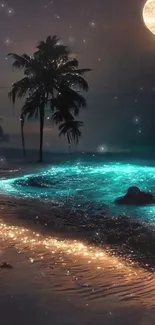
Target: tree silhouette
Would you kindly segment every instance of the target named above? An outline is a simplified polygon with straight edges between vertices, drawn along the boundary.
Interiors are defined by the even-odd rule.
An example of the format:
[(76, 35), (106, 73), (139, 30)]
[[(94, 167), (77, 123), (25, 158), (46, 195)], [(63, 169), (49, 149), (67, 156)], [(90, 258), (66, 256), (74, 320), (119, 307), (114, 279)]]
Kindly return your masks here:
[[(85, 100), (79, 93), (80, 90), (84, 91), (88, 91), (88, 85), (83, 76), (86, 72), (90, 71), (90, 69), (78, 69), (79, 63), (76, 59), (70, 59), (70, 49), (66, 46), (60, 45), (58, 36), (48, 36), (46, 42), (42, 41), (38, 44), (36, 52), (31, 56), (26, 54), (20, 55), (13, 53), (8, 54), (13, 58), (13, 68), (21, 70), (24, 72), (24, 77), (13, 84), (11, 92), (8, 94), (14, 105), (17, 99), (26, 98), (25, 104), (21, 114), (21, 128), (23, 147), (24, 148), (25, 145), (23, 129), (25, 120), (34, 117), (39, 118), (40, 124), (40, 137), (39, 160), (42, 163), (43, 158), (42, 148), (43, 150), (43, 134), (45, 118), (45, 111), (47, 106), (50, 105), (53, 114), (58, 110), (62, 112), (62, 116), (66, 114), (67, 105), (62, 103), (62, 99), (66, 98), (66, 102), (70, 102), (69, 108), (73, 110), (74, 114), (77, 115), (80, 108), (86, 106)], [(56, 109), (61, 106), (61, 109)], [(24, 155), (25, 153), (24, 149), (23, 149)], [(54, 120), (55, 115), (53, 115)]]
[(71, 155), (71, 144), (73, 141), (76, 145), (79, 141), (79, 137), (80, 139), (81, 133), (80, 129), (83, 125), (83, 122), (72, 119), (72, 120), (64, 122), (65, 123), (60, 124), (59, 129), (60, 133), (59, 134), (60, 138), (62, 135), (67, 136), (68, 146), (69, 144), (69, 151)]

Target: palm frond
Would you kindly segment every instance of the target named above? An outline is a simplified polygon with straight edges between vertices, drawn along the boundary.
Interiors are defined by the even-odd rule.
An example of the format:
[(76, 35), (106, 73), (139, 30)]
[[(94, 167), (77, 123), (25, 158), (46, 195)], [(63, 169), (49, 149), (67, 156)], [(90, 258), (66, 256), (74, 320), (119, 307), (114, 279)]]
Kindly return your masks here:
[(28, 120), (33, 118), (35, 119), (39, 117), (39, 113), (40, 97), (38, 96), (34, 96), (36, 97), (31, 97), (26, 99), (25, 103), (22, 108), (21, 115), (22, 117), (23, 115), (23, 118)]
[(60, 40), (55, 34), (53, 37), (49, 36), (47, 38), (45, 41), (41, 41), (37, 46), (37, 50), (34, 55), (34, 56), (39, 58), (43, 61), (45, 59), (46, 59), (48, 64), (53, 61), (55, 61), (62, 57), (67, 58), (70, 53), (70, 49), (67, 46), (60, 44)]
[(64, 80), (68, 83), (68, 85), (74, 89), (76, 88), (77, 89), (82, 90), (87, 92), (89, 88), (88, 85), (87, 81), (81, 76), (79, 75), (69, 73), (64, 76)]
[(69, 111), (63, 111), (57, 110), (52, 116), (51, 118), (53, 122), (57, 125), (58, 125), (64, 121), (70, 121), (74, 119), (72, 115)]
[(67, 60), (62, 60), (59, 70), (63, 72), (61, 73), (65, 73), (65, 71), (70, 72), (68, 71), (73, 71), (78, 68), (79, 63), (77, 59), (68, 60), (68, 57)]
[(58, 43), (60, 40), (55, 34), (52, 38), (51, 35), (49, 35), (46, 39), (45, 41), (40, 41), (36, 47), (38, 50), (45, 50), (48, 46), (51, 47), (55, 47)]
[(13, 104), (15, 104), (15, 102), (17, 99), (21, 99), (22, 98), (27, 94), (28, 94), (29, 90), (31, 87), (31, 83), (29, 78), (28, 77), (24, 77), (24, 78), (17, 82), (13, 84), (12, 89), (9, 93), (8, 95)]
[(59, 134), (60, 138), (63, 134), (65, 137), (65, 135), (69, 136), (70, 140), (71, 140), (76, 144), (77, 144), (81, 135), (81, 133), (80, 129), (83, 125), (83, 122), (74, 120), (70, 121), (69, 121), (62, 123), (59, 127), (59, 132), (60, 130)]
[(51, 105), (56, 107), (56, 109), (62, 112), (65, 111), (73, 112), (74, 116), (77, 116), (79, 113), (80, 108), (85, 108), (86, 106), (86, 102), (85, 98), (74, 90), (64, 85), (60, 87), (60, 94), (53, 100), (52, 101)]
[(8, 56), (11, 56), (14, 61), (12, 65), (13, 67), (13, 68), (21, 70), (21, 69), (26, 68), (29, 64), (30, 66), (31, 58), (28, 54), (27, 56), (27, 54), (19, 55), (15, 53), (9, 53)]
[(89, 69), (77, 69), (76, 71), (75, 69), (75, 74), (79, 75), (83, 75), (88, 72), (91, 72), (93, 70)]

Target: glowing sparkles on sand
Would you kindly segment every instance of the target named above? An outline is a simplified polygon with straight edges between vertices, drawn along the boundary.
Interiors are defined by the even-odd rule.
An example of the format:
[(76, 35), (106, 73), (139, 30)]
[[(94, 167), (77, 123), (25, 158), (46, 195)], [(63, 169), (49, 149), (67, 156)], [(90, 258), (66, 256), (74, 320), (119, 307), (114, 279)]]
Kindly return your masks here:
[(35, 258), (35, 254), (38, 249), (43, 250), (48, 250), (49, 253), (54, 254), (59, 253), (63, 255), (70, 255), (77, 258), (82, 258), (86, 263), (91, 264), (91, 268), (99, 270), (103, 268), (103, 270), (106, 262), (113, 266), (117, 270), (121, 270), (128, 278), (134, 277), (138, 275), (138, 268), (133, 265), (129, 265), (129, 259), (126, 264), (122, 259), (117, 257), (108, 255), (108, 250), (102, 250), (92, 246), (88, 245), (76, 240), (60, 240), (56, 238), (52, 237), (45, 237), (39, 233), (33, 232), (25, 228), (17, 226), (8, 225), (4, 223), (0, 219), (0, 238), (5, 241), (10, 241), (20, 250), (28, 249), (31, 253), (31, 255), (33, 251), (33, 257), (34, 258), (30, 257), (30, 262), (33, 263)]
[(146, 26), (155, 36), (155, 0), (148, 0), (145, 5), (143, 11), (143, 18)]

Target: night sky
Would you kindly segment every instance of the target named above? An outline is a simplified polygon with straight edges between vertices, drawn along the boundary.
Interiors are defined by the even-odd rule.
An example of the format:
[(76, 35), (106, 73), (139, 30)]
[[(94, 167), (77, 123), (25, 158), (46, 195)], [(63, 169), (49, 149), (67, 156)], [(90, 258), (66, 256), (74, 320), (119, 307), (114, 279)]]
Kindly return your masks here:
[[(20, 146), (20, 130), (19, 113), (22, 103), (18, 103), (14, 111), (7, 97), (11, 84), (20, 77), (19, 73), (12, 72), (11, 61), (6, 58), (7, 53), (12, 52), (31, 54), (35, 49), (37, 42), (44, 39), (49, 35), (58, 35), (63, 42), (71, 46), (75, 55), (80, 62), (80, 66), (84, 68), (91, 68), (92, 72), (86, 75), (90, 88), (87, 98), (88, 108), (79, 116), (85, 123), (79, 149), (84, 150), (95, 150), (101, 145), (105, 145), (109, 148), (130, 148), (134, 145), (155, 144), (155, 37), (146, 29), (142, 17), (142, 10), (145, 0), (55, 0), (51, 1), (35, 0), (10, 0), (1, 3), (0, 10), (0, 99), (0, 113), (3, 118), (2, 125), (6, 133), (10, 134), (10, 146)], [(56, 129), (51, 127), (47, 120), (45, 131), (45, 148), (62, 150), (65, 146), (65, 142), (59, 140)], [(34, 147), (38, 142), (38, 124), (30, 123), (26, 126), (27, 134), (27, 146)]]

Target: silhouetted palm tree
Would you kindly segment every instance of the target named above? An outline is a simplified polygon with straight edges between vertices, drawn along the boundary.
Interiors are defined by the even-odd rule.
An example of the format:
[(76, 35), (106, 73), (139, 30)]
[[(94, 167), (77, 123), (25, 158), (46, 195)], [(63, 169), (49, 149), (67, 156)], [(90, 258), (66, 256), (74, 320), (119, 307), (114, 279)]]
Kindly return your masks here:
[(86, 107), (86, 102), (85, 98), (78, 93), (72, 89), (64, 86), (60, 88), (60, 91), (62, 92), (58, 93), (58, 94), (52, 102), (52, 106), (54, 103), (54, 107), (55, 109), (51, 119), (55, 122), (54, 123), (57, 125), (63, 122), (64, 121), (69, 121), (75, 118), (72, 116), (77, 116), (79, 113), (80, 109)]
[[(66, 46), (59, 44), (59, 39), (55, 36), (51, 38), (49, 35), (45, 42), (40, 42), (35, 53), (31, 56), (27, 55), (28, 54), (18, 55), (13, 53), (9, 54), (14, 60), (13, 64), (13, 68), (23, 70), (25, 76), (20, 80), (12, 85), (12, 89), (9, 95), (13, 103), (18, 99), (20, 99), (26, 96), (30, 98), (31, 103), (37, 99), (38, 105), (37, 110), (40, 121), (40, 140), (39, 161), (42, 162), (43, 133), (45, 116), (45, 109), (49, 102), (52, 109), (54, 112), (55, 100), (61, 93), (61, 89), (65, 89), (71, 97), (71, 93), (77, 94), (77, 99), (79, 95), (76, 90), (81, 90), (88, 91), (88, 85), (82, 75), (86, 72), (91, 70), (89, 69), (78, 69), (78, 61), (69, 58), (70, 50)], [(76, 111), (76, 106), (72, 108)]]
[(83, 125), (83, 122), (72, 119), (72, 120), (64, 122), (65, 123), (60, 124), (59, 129), (60, 131), (59, 136), (61, 137), (62, 135), (67, 136), (68, 146), (69, 144), (69, 151), (71, 155), (71, 146), (72, 140), (76, 145), (79, 141), (79, 137), (80, 139), (81, 133), (80, 129)]
[[(77, 126), (82, 126), (82, 123), (78, 125), (74, 119), (74, 116), (78, 116), (80, 108), (86, 107), (86, 103), (85, 98), (78, 93), (71, 89), (69, 89), (63, 86), (62, 88), (61, 86), (61, 93), (59, 93), (55, 99), (55, 104), (56, 110), (52, 116), (52, 121), (53, 119), (54, 124), (62, 126), (63, 125), (65, 132), (66, 127), (70, 128), (66, 133), (69, 146), (69, 151), (71, 155), (71, 129), (72, 128), (74, 128), (73, 133), (75, 129), (76, 132)], [(60, 131), (60, 135), (61, 137), (61, 133)]]

